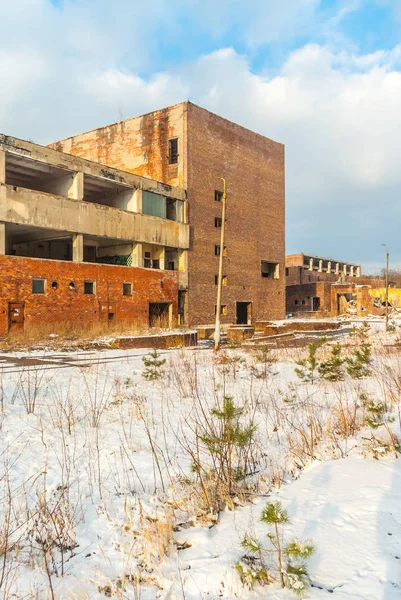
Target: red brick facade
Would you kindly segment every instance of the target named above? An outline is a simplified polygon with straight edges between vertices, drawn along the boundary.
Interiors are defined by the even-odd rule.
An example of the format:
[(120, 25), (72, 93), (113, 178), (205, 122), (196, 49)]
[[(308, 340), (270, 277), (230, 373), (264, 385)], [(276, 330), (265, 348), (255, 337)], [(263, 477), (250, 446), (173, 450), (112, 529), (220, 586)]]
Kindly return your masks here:
[[(6, 336), (9, 328), (9, 303), (24, 303), (24, 322), (25, 330), (35, 327), (54, 325), (55, 332), (67, 325), (74, 324), (82, 328), (104, 322), (105, 326), (109, 320), (129, 326), (147, 327), (149, 323), (149, 303), (167, 303), (171, 305), (171, 325), (175, 325), (177, 317), (178, 280), (177, 272), (107, 265), (36, 259), (8, 256), (0, 256), (0, 337)], [(32, 294), (32, 279), (45, 279), (45, 294)], [(95, 283), (94, 294), (84, 294), (84, 281)], [(123, 283), (132, 283), (132, 295), (123, 296)]]

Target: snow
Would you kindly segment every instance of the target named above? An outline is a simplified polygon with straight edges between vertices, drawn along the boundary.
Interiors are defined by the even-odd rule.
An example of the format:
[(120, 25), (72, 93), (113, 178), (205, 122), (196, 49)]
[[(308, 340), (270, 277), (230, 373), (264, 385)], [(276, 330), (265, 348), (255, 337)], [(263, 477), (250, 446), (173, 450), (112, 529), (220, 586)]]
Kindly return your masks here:
[[(42, 525), (37, 523), (39, 500), (45, 498), (48, 505), (61, 507), (70, 520), (67, 530), (78, 546), (61, 554), (56, 548), (51, 563), (55, 599), (88, 598), (98, 600), (106, 597), (148, 600), (169, 600), (294, 598), (288, 590), (281, 590), (276, 584), (251, 590), (242, 586), (234, 566), (244, 553), (239, 542), (250, 529), (263, 538), (268, 529), (258, 519), (266, 502), (279, 500), (288, 511), (292, 524), (285, 535), (312, 539), (318, 549), (307, 566), (312, 586), (306, 596), (311, 599), (384, 600), (398, 600), (401, 596), (401, 463), (388, 445), (389, 429), (400, 435), (395, 399), (386, 426), (374, 431), (364, 426), (359, 398), (363, 391), (388, 402), (401, 368), (398, 350), (383, 352), (384, 344), (394, 347), (398, 334), (375, 331), (371, 339), (375, 352), (373, 377), (358, 381), (302, 383), (294, 373), (295, 361), (305, 356), (305, 350), (289, 349), (277, 351), (267, 380), (252, 375), (252, 368), (263, 369), (252, 351), (229, 350), (225, 356), (232, 362), (217, 361), (212, 351), (205, 348), (159, 352), (166, 361), (164, 378), (155, 382), (142, 378), (144, 350), (110, 350), (99, 352), (21, 352), (0, 356), (0, 505), (0, 577), (3, 563), (8, 578), (0, 591), (5, 599), (51, 598), (49, 582), (37, 538)], [(236, 402), (245, 406), (257, 424), (257, 473), (250, 478), (249, 494), (216, 516), (200, 512), (198, 491), (187, 483), (193, 475), (186, 442), (194, 444), (194, 424), (203, 407), (207, 413), (225, 393), (233, 396)], [(361, 416), (357, 430), (339, 434), (342, 410), (355, 409)], [(1, 552), (1, 536), (8, 515), (8, 488), (11, 492), (10, 547), (4, 564)], [(321, 431), (309, 448), (311, 427)], [(394, 377), (389, 380), (383, 365), (389, 366)], [(177, 553), (174, 542), (187, 547)]]

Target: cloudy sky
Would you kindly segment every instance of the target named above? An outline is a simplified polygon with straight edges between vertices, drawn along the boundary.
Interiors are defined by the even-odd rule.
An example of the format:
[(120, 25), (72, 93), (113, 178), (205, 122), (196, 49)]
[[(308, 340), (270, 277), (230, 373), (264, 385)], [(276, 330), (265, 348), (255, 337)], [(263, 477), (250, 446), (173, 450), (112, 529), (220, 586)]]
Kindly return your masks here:
[(385, 250), (380, 243), (388, 243), (392, 264), (401, 264), (401, 0), (146, 0), (0, 0), (0, 132), (45, 144), (55, 140), (187, 99), (286, 145), (287, 227), (287, 253), (303, 252), (363, 263), (366, 271), (382, 268)]

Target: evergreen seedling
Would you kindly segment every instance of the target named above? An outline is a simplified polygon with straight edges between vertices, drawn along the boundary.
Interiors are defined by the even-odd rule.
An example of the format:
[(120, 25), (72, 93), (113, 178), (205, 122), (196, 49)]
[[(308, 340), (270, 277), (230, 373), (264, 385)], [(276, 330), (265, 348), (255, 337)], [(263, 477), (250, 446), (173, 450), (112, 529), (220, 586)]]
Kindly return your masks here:
[(231, 396), (224, 396), (222, 408), (217, 407), (211, 408), (211, 415), (217, 419), (217, 424), (209, 426), (207, 430), (200, 434), (199, 438), (205, 445), (212, 459), (218, 477), (227, 489), (229, 496), (233, 493), (235, 483), (245, 478), (247, 470), (249, 447), (252, 442), (256, 428), (252, 421), (242, 426), (241, 419), (244, 413), (244, 408), (236, 407)]
[(163, 366), (166, 362), (166, 359), (161, 359), (159, 354), (156, 349), (152, 349), (154, 350), (150, 352), (142, 358), (145, 368), (142, 374), (143, 377), (148, 380), (157, 380), (162, 378), (164, 374)]
[(331, 353), (329, 357), (326, 361), (321, 362), (318, 368), (318, 371), (322, 378), (328, 380), (332, 382), (336, 381), (340, 381), (344, 379), (344, 374), (342, 368), (345, 361), (341, 355), (342, 349), (340, 344), (336, 344), (331, 347)]
[[(308, 588), (308, 575), (305, 561), (309, 559), (315, 552), (314, 544), (310, 541), (301, 542), (298, 538), (285, 543), (283, 539), (282, 528), (290, 523), (288, 512), (283, 508), (279, 502), (267, 503), (261, 514), (260, 521), (270, 527), (272, 531), (267, 534), (269, 546), (265, 546), (262, 541), (248, 534), (244, 536), (241, 545), (248, 552), (257, 556), (258, 567), (253, 566), (250, 578), (261, 583), (268, 582), (268, 556), (276, 554), (276, 564), (270, 569), (277, 573), (281, 586), (286, 587), (298, 595), (303, 596)], [(257, 578), (258, 573), (264, 574), (262, 580)], [(244, 564), (240, 560), (241, 569), (245, 570)]]
[(312, 383), (315, 381), (315, 373), (317, 366), (316, 352), (317, 348), (316, 344), (312, 343), (308, 343), (308, 356), (304, 359), (295, 362), (299, 366), (295, 370), (295, 372), (300, 379)]

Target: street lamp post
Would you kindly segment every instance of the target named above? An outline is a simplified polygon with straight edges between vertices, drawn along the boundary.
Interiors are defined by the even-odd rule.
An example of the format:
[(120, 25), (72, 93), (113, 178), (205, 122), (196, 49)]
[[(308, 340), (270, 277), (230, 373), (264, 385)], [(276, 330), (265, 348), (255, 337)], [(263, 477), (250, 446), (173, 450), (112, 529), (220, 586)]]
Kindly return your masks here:
[(222, 210), (222, 223), (221, 228), (220, 249), (219, 260), (218, 283), (217, 292), (216, 315), (215, 323), (214, 346), (215, 351), (218, 351), (220, 346), (221, 336), (220, 316), (221, 308), (222, 283), (223, 273), (223, 264), (224, 250), (225, 232), (226, 210), (226, 201), (227, 197), (226, 190), (226, 180), (223, 178), (218, 178), (223, 181)]
[(389, 252), (386, 244), (380, 244), (386, 248), (386, 261), (385, 282), (385, 297), (386, 311), (385, 315), (386, 319), (386, 331), (388, 331), (388, 324), (389, 326), (388, 318), (389, 308), (388, 303), (388, 299), (389, 277)]

